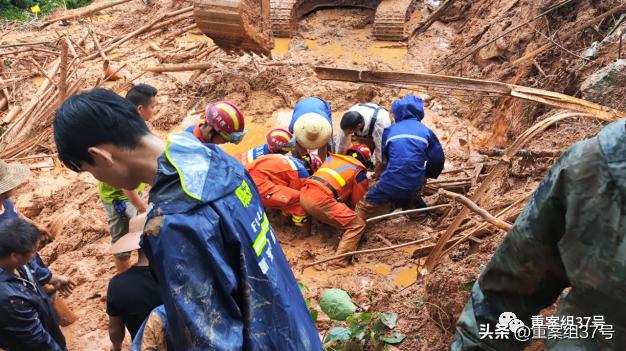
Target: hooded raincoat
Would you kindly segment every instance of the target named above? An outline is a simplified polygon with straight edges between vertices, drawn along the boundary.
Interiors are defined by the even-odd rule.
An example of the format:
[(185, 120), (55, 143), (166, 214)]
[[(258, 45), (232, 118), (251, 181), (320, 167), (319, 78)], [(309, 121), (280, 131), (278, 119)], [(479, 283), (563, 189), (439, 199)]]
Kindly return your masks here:
[(215, 145), (202, 144), (191, 133), (183, 132), (169, 136), (164, 155), (159, 158), (157, 172), (149, 200), (151, 207), (141, 245), (149, 259), (160, 287), (167, 316), (169, 343), (176, 350), (322, 350), (321, 342), (293, 274), (270, 225), (254, 183), (241, 165)]
[[(540, 184), (473, 287), (471, 296), (457, 324), (457, 337), (452, 347), (453, 351), (502, 350), (521, 350), (527, 343), (517, 341), (512, 333), (505, 339), (495, 339), (493, 333), (502, 313), (511, 312), (537, 335), (548, 330), (560, 337), (546, 340), (545, 350), (562, 351), (623, 350), (626, 344), (626, 122), (622, 120), (606, 126), (596, 137), (577, 143), (562, 155)], [(541, 310), (553, 304), (560, 295), (556, 326), (548, 329), (546, 321), (534, 323), (532, 317), (539, 315)], [(570, 286), (569, 292), (562, 292)]]
[(443, 169), (445, 158), (444, 152), (438, 139), (434, 132), (420, 122), (424, 116), (423, 100), (413, 95), (408, 95), (403, 98), (393, 102), (392, 109), (396, 123), (384, 130), (382, 140), (382, 151), (388, 161), (386, 169), (382, 174), (380, 180), (369, 192), (366, 197), (367, 201), (378, 204), (391, 203), (399, 207), (403, 207), (414, 202), (419, 203), (418, 196), (427, 178), (437, 178)]

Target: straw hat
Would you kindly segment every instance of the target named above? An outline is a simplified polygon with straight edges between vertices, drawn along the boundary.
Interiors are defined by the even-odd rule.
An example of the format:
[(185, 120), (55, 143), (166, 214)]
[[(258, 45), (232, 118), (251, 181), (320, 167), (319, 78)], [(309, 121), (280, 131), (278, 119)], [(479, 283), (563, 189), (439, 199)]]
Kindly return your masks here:
[(10, 164), (0, 160), (0, 195), (16, 188), (23, 183), (28, 179), (30, 175), (29, 167), (23, 164), (15, 163)]
[(130, 219), (129, 226), (129, 232), (123, 236), (112, 245), (109, 251), (112, 254), (116, 254), (128, 252), (140, 249), (140, 242), (144, 227), (147, 220), (147, 214), (143, 213), (136, 216)]
[(295, 133), (297, 143), (309, 150), (316, 150), (329, 143), (332, 131), (332, 127), (326, 118), (316, 113), (306, 113), (297, 120), (294, 126), (294, 135)]

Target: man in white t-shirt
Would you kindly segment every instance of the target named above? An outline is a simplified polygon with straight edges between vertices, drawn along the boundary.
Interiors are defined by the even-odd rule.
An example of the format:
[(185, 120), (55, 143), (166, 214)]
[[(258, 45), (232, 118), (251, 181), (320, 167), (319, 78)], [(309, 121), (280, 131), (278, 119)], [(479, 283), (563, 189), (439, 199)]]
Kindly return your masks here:
[(388, 111), (376, 104), (372, 103), (359, 103), (350, 108), (343, 116), (340, 123), (340, 128), (337, 138), (337, 153), (342, 154), (354, 143), (362, 143), (367, 145), (374, 152), (372, 160), (375, 166), (375, 177), (379, 176), (383, 169), (382, 150), (381, 142), (384, 129), (391, 125), (391, 119)]

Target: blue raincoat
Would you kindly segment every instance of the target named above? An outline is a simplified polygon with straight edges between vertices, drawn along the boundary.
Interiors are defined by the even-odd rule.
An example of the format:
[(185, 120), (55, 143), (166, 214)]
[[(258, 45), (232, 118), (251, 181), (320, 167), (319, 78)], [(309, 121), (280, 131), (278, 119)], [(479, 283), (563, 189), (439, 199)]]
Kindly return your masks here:
[(294, 108), (291, 121), (288, 128), (289, 132), (293, 133), (295, 124), (298, 119), (303, 115), (309, 113), (316, 113), (326, 118), (329, 122), (332, 130), (332, 118), (331, 105), (324, 100), (318, 97), (311, 97), (305, 98), (297, 102)]
[(382, 151), (388, 161), (386, 169), (382, 174), (380, 180), (368, 193), (366, 199), (371, 202), (378, 203), (385, 203), (390, 202), (397, 207), (425, 207), (424, 202), (418, 196), (427, 178), (437, 178), (443, 169), (445, 157), (442, 147), (434, 132), (420, 122), (424, 117), (424, 108), (422, 99), (412, 95), (408, 95), (403, 98), (393, 102), (392, 109), (396, 123), (385, 129), (382, 139)]
[(167, 316), (169, 343), (177, 350), (322, 350), (321, 342), (293, 274), (270, 225), (254, 183), (243, 167), (215, 145), (203, 145), (190, 133), (182, 132), (169, 136), (164, 155), (159, 158), (157, 172), (149, 200), (151, 206), (141, 246), (148, 257), (160, 287)]

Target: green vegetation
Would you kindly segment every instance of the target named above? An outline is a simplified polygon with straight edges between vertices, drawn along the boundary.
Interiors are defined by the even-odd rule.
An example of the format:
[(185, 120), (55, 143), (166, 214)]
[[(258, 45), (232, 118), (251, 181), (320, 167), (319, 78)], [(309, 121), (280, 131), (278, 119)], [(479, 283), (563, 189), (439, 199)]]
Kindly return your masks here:
[[(93, 0), (0, 0), (0, 21), (18, 21), (22, 22), (29, 21), (52, 12), (59, 7), (69, 9), (79, 8), (90, 4)], [(39, 10), (37, 12), (37, 5)]]
[(365, 350), (380, 351), (387, 349), (387, 344), (399, 344), (405, 339), (405, 335), (393, 331), (397, 324), (398, 314), (394, 313), (368, 312), (356, 312), (356, 307), (347, 293), (340, 289), (329, 289), (322, 294), (320, 301), (320, 308), (335, 322), (335, 326), (328, 330), (324, 338), (324, 346), (326, 351), (361, 351)]

